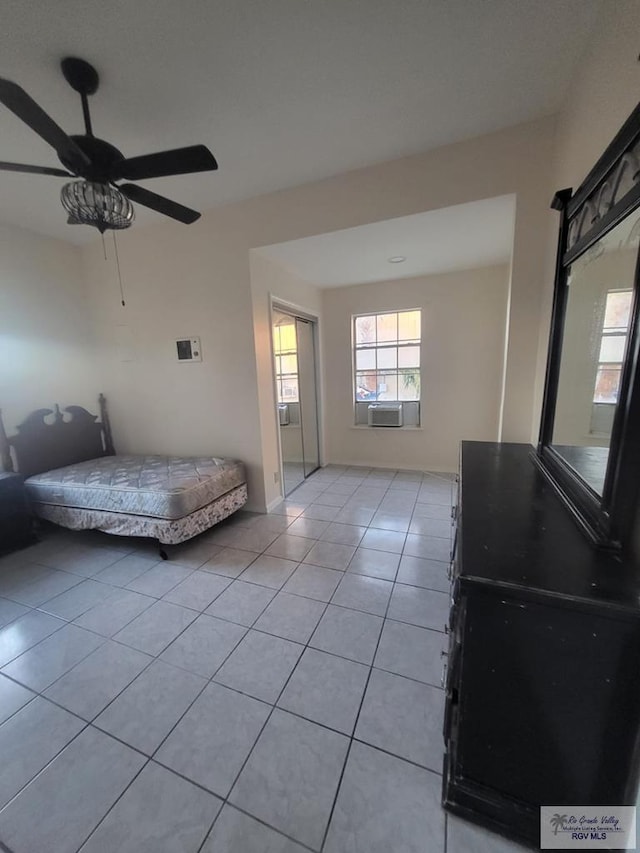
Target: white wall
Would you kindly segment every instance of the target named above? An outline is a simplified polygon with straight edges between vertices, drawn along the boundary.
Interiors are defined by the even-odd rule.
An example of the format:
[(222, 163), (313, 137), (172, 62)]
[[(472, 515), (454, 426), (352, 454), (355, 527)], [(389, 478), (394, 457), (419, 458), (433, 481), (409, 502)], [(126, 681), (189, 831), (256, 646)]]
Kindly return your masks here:
[[(498, 436), (503, 370), (504, 342), (507, 317), (509, 266), (476, 270), (323, 290), (324, 343), (326, 384), (325, 401), (328, 459), (334, 463), (372, 465), (382, 467), (450, 471), (457, 470), (459, 443), (462, 439), (497, 440)], [(418, 308), (422, 308), (422, 366), (421, 370), (422, 422), (420, 429), (375, 429), (354, 426), (351, 342), (351, 324), (353, 314)]]
[(90, 324), (82, 277), (80, 253), (76, 248), (62, 242), (42, 237), (22, 229), (0, 227), (0, 404), (7, 433), (11, 434), (28, 413), (37, 408), (74, 404), (82, 405), (96, 413), (98, 393), (102, 390), (96, 380)]
[[(173, 223), (134, 228), (118, 236), (128, 306), (121, 308), (112, 263), (104, 263), (100, 241), (83, 251), (92, 314), (99, 333), (105, 391), (109, 392), (116, 444), (121, 450), (184, 453), (214, 452), (243, 459), (248, 465), (252, 507), (261, 509), (274, 498), (273, 465), (275, 442), (261, 431), (273, 411), (265, 377), (267, 288), (252, 286), (250, 250), (275, 243), (512, 192), (517, 199), (504, 411), (504, 440), (530, 439), (546, 242), (551, 214), (547, 208), (554, 119), (544, 119), (442, 148), (207, 212), (196, 224), (188, 227)], [(204, 361), (199, 365), (177, 364), (173, 354), (173, 338), (184, 335), (201, 335)], [(129, 325), (135, 344), (135, 360), (120, 363), (114, 341), (117, 325)], [(304, 305), (305, 296), (289, 300)], [(212, 204), (215, 200), (215, 182), (212, 178)]]
[(638, 34), (640, 30), (640, 3), (636, 0), (618, 0), (604, 3), (600, 18), (590, 45), (576, 69), (562, 110), (559, 116), (555, 166), (555, 177), (559, 188), (566, 186), (578, 186), (635, 107), (640, 96), (640, 71)]
[[(89, 245), (83, 252), (84, 268), (101, 357), (102, 384), (109, 400), (116, 451), (123, 452), (152, 452), (176, 454), (213, 454), (239, 458), (247, 464), (251, 494), (259, 507), (263, 502), (263, 494), (255, 354), (251, 316), (248, 246), (237, 243), (237, 238), (225, 228), (223, 219), (213, 230), (204, 219), (189, 227), (171, 224), (131, 230), (118, 235), (119, 255), (127, 306), (121, 307), (112, 247), (108, 241), (109, 259), (104, 262), (101, 243)], [(200, 336), (202, 363), (178, 363), (175, 344), (176, 338)], [(124, 361), (118, 342), (124, 325), (131, 342), (130, 360)]]

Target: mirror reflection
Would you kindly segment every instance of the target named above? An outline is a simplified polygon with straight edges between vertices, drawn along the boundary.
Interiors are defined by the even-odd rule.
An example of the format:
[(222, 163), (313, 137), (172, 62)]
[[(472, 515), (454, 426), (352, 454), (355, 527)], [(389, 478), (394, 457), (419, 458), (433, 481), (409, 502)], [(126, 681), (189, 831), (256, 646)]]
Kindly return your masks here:
[(319, 467), (319, 440), (317, 407), (315, 349), (315, 324), (311, 321), (273, 309), (273, 346), (278, 418), (282, 459), (283, 489), (286, 497), (308, 476)]
[(300, 410), (297, 345), (295, 319), (291, 316), (274, 311), (273, 333), (278, 414), (278, 420), (280, 431), (285, 496), (304, 480), (303, 449)]
[(552, 446), (594, 491), (597, 495), (602, 496), (608, 461), (613, 422), (618, 401), (632, 308), (636, 260), (640, 234), (640, 218), (636, 212), (620, 223), (592, 246), (570, 266), (567, 283), (568, 289), (553, 433)]

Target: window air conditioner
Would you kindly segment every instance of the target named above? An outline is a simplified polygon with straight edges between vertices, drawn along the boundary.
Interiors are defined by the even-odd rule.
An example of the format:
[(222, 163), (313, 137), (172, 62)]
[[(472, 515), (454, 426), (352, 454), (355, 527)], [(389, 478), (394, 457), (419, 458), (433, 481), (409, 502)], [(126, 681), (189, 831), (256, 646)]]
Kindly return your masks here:
[(368, 426), (389, 427), (399, 427), (403, 426), (403, 413), (402, 404), (376, 404), (368, 406)]
[(281, 426), (290, 425), (289, 408), (288, 404), (278, 404), (279, 425)]

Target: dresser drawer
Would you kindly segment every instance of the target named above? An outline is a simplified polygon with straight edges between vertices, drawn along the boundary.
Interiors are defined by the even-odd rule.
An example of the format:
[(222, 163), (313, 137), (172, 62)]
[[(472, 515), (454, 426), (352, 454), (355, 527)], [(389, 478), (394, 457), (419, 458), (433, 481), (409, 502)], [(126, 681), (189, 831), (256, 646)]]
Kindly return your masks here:
[(20, 475), (11, 473), (1, 473), (0, 478), (0, 552), (4, 553), (24, 546), (30, 542), (32, 538), (33, 521), (29, 505), (24, 488), (24, 481)]

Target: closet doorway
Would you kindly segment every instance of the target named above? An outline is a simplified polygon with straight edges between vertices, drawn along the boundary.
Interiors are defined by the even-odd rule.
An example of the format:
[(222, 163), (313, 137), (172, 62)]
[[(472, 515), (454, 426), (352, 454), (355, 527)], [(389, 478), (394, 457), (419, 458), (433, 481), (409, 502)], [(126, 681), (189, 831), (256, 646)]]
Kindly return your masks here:
[(277, 410), (281, 447), (283, 492), (286, 497), (320, 466), (319, 451), (318, 402), (316, 383), (316, 323), (309, 318), (301, 317), (284, 308), (273, 305), (272, 324)]

